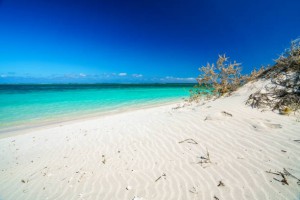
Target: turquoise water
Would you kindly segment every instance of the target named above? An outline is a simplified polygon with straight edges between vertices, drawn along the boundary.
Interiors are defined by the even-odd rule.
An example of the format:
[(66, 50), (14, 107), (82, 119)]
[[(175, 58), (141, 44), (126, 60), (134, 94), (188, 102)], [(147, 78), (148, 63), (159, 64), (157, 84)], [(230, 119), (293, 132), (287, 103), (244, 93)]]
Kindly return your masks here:
[(0, 129), (24, 124), (50, 121), (56, 119), (64, 119), (83, 116), (86, 114), (116, 111), (128, 108), (137, 108), (143, 106), (172, 101), (189, 96), (189, 91), (193, 85), (189, 84), (113, 84), (99, 84), (91, 85), (67, 84), (65, 85), (0, 85)]

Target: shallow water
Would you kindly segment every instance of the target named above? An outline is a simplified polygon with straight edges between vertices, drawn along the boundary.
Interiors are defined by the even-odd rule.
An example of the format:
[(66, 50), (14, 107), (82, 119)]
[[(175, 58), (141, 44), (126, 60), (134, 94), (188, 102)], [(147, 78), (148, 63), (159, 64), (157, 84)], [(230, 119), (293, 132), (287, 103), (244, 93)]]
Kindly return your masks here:
[(191, 84), (90, 84), (88, 85), (76, 84), (52, 85), (0, 85), (0, 129), (10, 127), (41, 121), (46, 122), (51, 119), (67, 118), (73, 115), (79, 116), (84, 114), (116, 111), (128, 108), (136, 108), (144, 106), (176, 100), (189, 96), (189, 91), (193, 85)]

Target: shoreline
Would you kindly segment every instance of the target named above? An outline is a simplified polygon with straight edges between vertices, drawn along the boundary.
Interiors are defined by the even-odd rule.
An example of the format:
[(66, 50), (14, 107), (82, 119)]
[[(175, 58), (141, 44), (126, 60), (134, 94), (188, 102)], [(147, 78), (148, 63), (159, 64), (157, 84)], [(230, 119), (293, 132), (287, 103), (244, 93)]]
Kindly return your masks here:
[(124, 113), (137, 111), (140, 110), (149, 109), (159, 107), (169, 106), (184, 102), (184, 97), (179, 98), (181, 99), (176, 99), (165, 101), (146, 104), (142, 104), (135, 106), (133, 105), (124, 107), (124, 108), (120, 107), (120, 108), (109, 111), (98, 111), (94, 112), (86, 113), (79, 117), (74, 116), (81, 113), (73, 113), (66, 117), (61, 117), (53, 118), (53, 120), (43, 121), (45, 120), (37, 120), (40, 122), (29, 122), (29, 124), (25, 123), (21, 125), (5, 127), (6, 128), (0, 128), (0, 139), (20, 135), (25, 134), (31, 132), (55, 127), (69, 125), (75, 123), (102, 118), (107, 116), (116, 115)]
[[(0, 199), (6, 200), (41, 199), (83, 199), (87, 200), (102, 199), (137, 199), (150, 200), (173, 199), (237, 199), (254, 200), (269, 199), (296, 200), (300, 196), (298, 180), (300, 176), (300, 165), (299, 161), (300, 151), (300, 122), (296, 121), (295, 117), (280, 115), (270, 111), (263, 112), (245, 105), (245, 101), (252, 92), (260, 88), (260, 84), (247, 84), (228, 97), (202, 103), (183, 106), (177, 103), (127, 111), (121, 113), (69, 122), (61, 126), (57, 124), (52, 126), (37, 128), (25, 134), (14, 135), (0, 139)], [(284, 174), (287, 184), (283, 184), (280, 173)], [(288, 171), (292, 176), (286, 175), (284, 170)]]

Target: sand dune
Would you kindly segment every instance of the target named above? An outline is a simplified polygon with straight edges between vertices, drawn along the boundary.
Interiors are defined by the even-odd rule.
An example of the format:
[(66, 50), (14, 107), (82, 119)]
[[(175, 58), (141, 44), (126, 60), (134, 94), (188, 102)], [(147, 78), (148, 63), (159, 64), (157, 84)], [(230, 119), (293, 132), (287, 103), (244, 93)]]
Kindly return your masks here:
[[(133, 111), (63, 125), (31, 131), (29, 133), (0, 139), (0, 199), (24, 200), (41, 199), (157, 199), (210, 199), (214, 200), (243, 199), (256, 200), (267, 199), (300, 199), (300, 181), (294, 177), (300, 178), (300, 124), (295, 117), (279, 115), (269, 111), (262, 112), (245, 105), (246, 98), (262, 83), (249, 83), (229, 97), (220, 99), (202, 104), (195, 104), (176, 109), (177, 104)], [(267, 171), (284, 173), (284, 168), (294, 176), (285, 176), (288, 185), (281, 182), (283, 178), (279, 175), (265, 172)]]

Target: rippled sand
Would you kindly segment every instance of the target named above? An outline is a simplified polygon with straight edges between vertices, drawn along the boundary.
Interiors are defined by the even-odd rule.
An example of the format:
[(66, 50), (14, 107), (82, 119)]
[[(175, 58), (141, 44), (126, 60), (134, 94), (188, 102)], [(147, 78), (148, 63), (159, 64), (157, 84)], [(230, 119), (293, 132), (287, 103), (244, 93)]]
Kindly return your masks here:
[[(269, 111), (264, 112), (245, 106), (245, 101), (249, 95), (255, 88), (253, 84), (248, 84), (230, 97), (202, 104), (187, 106), (179, 108), (177, 104), (127, 112), (53, 127), (30, 131), (30, 133), (0, 139), (0, 199), (22, 200), (45, 199), (159, 199), (201, 199), (210, 200), (247, 199), (251, 200), (272, 199), (300, 199), (300, 182), (295, 177), (300, 178), (300, 124), (295, 117), (279, 115)], [(284, 183), (282, 176), (266, 172), (285, 173), (284, 168), (294, 176), (285, 175), (288, 185)]]

